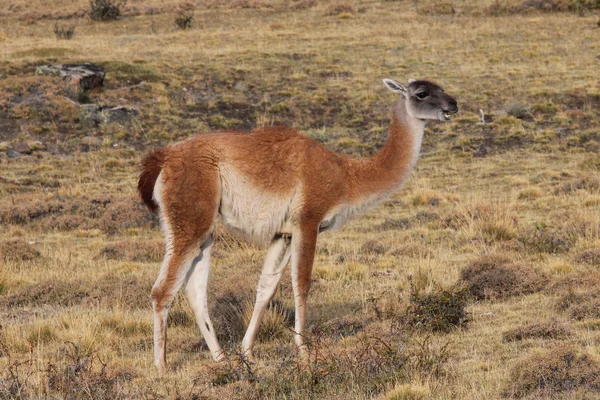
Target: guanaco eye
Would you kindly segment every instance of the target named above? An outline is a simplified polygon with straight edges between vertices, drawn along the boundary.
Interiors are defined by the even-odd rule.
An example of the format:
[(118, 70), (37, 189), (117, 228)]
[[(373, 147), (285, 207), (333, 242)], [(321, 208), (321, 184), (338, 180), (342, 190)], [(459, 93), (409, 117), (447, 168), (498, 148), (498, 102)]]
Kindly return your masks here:
[(421, 92), (417, 94), (416, 93), (416, 97), (421, 100), (422, 100), (429, 96), (430, 95), (426, 92)]

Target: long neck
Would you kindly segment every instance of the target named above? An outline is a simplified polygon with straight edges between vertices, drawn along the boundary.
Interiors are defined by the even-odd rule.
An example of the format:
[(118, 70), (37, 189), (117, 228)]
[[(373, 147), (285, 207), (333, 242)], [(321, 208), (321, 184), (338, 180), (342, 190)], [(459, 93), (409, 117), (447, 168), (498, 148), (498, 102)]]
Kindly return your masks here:
[(387, 141), (381, 150), (374, 156), (349, 163), (348, 175), (350, 184), (350, 196), (352, 200), (366, 203), (384, 196), (401, 186), (409, 176), (418, 158), (426, 121), (414, 118), (407, 114), (405, 98), (402, 95), (393, 109), (392, 119)]

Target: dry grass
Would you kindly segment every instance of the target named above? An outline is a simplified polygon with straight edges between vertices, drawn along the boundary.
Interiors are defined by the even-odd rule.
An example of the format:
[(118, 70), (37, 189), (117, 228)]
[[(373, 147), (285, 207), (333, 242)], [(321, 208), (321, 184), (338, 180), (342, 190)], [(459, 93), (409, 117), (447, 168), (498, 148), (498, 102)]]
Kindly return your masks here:
[[(0, 338), (0, 398), (286, 398), (492, 399), (507, 396), (597, 398), (596, 358), (599, 353), (597, 250), (600, 246), (600, 159), (597, 15), (589, 9), (580, 17), (572, 2), (487, 1), (291, 1), (130, 1), (121, 10), (121, 19), (99, 23), (84, 17), (90, 1), (14, 1), (0, 10)], [(293, 301), (290, 278), (285, 278), (267, 315), (256, 349), (259, 363), (248, 367), (237, 351), (247, 323), (264, 251), (218, 229), (215, 242), (209, 300), (219, 338), (232, 356), (230, 364), (212, 363), (185, 298), (178, 295), (169, 319), (168, 377), (157, 381), (153, 365), (150, 292), (163, 251), (158, 221), (141, 207), (134, 189), (140, 157), (147, 149), (209, 130), (290, 123), (335, 151), (356, 156), (372, 154), (384, 142), (392, 98), (379, 82), (387, 76), (398, 79), (425, 78), (440, 82), (460, 103), (461, 112), (450, 123), (430, 123), (424, 138), (422, 155), (405, 188), (340, 232), (327, 232), (320, 238), (309, 303), (310, 366), (299, 366), (292, 350)], [(83, 94), (56, 77), (34, 76), (38, 64), (93, 61), (107, 70), (104, 88)], [(133, 107), (140, 111), (131, 125), (110, 124), (90, 127), (80, 122), (79, 100), (93, 103)], [(173, 22), (178, 14), (195, 6), (192, 28), (180, 30)], [(77, 27), (72, 40), (57, 40), (51, 32), (56, 25)], [(474, 300), (466, 303), (450, 289), (462, 279)], [(33, 154), (8, 159), (7, 151), (23, 141)], [(413, 325), (436, 327), (440, 321), (450, 329), (412, 329), (405, 316), (412, 309)], [(468, 318), (468, 329), (455, 329), (457, 318)], [(81, 142), (86, 136), (101, 139), (96, 147)], [(559, 339), (563, 352), (550, 348)]]

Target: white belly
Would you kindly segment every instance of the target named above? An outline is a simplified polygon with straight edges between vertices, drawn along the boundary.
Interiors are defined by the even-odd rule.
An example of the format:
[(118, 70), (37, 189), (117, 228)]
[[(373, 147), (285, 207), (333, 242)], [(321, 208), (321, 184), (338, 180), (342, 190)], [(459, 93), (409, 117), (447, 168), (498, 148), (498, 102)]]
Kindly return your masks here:
[(221, 174), (222, 192), (220, 209), (221, 219), (225, 226), (230, 229), (250, 240), (259, 243), (269, 242), (278, 233), (290, 230), (289, 223), (295, 190), (289, 193), (276, 195), (262, 191), (241, 175), (226, 168), (221, 168)]

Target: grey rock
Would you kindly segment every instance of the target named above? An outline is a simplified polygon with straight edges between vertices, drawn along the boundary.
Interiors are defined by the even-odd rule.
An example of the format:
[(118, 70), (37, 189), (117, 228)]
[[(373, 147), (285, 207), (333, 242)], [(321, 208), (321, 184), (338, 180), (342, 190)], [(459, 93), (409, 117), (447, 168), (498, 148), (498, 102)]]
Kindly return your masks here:
[(234, 87), (235, 90), (242, 92), (247, 92), (249, 89), (248, 85), (242, 82), (237, 82), (235, 86)]
[(9, 158), (17, 158), (21, 156), (21, 154), (15, 150), (9, 149), (7, 152), (8, 159)]
[(120, 106), (110, 106), (86, 105), (80, 108), (79, 116), (80, 122), (84, 127), (89, 128), (97, 127), (103, 124), (117, 123), (124, 125), (131, 123), (139, 113), (137, 110), (131, 108)]
[(32, 150), (28, 144), (24, 142), (17, 142), (12, 146), (12, 150), (24, 154), (31, 154), (32, 152)]
[(84, 63), (80, 64), (45, 65), (37, 67), (35, 75), (59, 76), (79, 87), (84, 91), (90, 90), (102, 86), (106, 74), (103, 68), (90, 63)]

